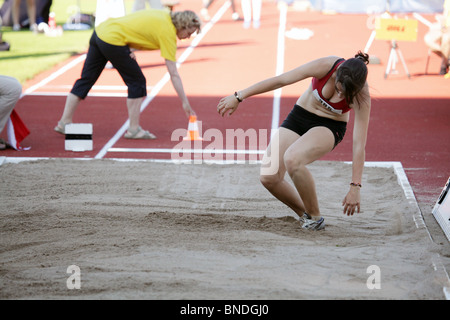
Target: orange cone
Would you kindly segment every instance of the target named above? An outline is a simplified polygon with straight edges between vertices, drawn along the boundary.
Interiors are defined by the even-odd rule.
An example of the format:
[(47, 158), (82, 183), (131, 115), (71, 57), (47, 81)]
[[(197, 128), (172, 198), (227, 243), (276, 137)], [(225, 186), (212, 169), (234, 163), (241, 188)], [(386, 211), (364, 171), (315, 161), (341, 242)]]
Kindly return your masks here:
[(189, 141), (196, 140), (204, 140), (200, 137), (199, 130), (197, 121), (197, 117), (194, 115), (189, 116), (188, 132), (186, 136), (183, 140), (191, 140)]

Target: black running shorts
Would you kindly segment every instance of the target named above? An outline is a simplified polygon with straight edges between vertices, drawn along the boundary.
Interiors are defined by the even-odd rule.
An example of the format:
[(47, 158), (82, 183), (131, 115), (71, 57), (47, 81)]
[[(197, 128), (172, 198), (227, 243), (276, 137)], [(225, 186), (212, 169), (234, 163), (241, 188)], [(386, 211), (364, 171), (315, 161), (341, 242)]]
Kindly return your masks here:
[(285, 120), (282, 122), (281, 127), (289, 129), (295, 132), (301, 136), (307, 132), (310, 128), (321, 126), (330, 129), (334, 136), (335, 140), (334, 148), (341, 142), (344, 137), (346, 130), (347, 126), (347, 122), (339, 121), (319, 116), (308, 111), (296, 104)]

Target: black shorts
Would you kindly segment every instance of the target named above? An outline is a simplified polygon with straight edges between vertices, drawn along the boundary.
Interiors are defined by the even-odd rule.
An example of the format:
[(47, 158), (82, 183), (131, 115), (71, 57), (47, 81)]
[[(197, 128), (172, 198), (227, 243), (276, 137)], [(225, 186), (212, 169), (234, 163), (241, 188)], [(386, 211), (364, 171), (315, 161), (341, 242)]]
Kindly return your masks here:
[(75, 95), (82, 99), (84, 99), (103, 71), (107, 62), (110, 61), (119, 73), (128, 88), (128, 98), (139, 98), (147, 96), (146, 85), (146, 79), (141, 69), (136, 61), (129, 56), (131, 52), (128, 46), (117, 46), (106, 43), (99, 38), (94, 31), (90, 39), (89, 48), (80, 78), (75, 83), (71, 91)]
[(296, 104), (285, 120), (282, 122), (281, 127), (289, 129), (295, 132), (301, 136), (307, 132), (310, 128), (321, 126), (330, 129), (334, 136), (335, 140), (334, 148), (341, 142), (344, 137), (346, 130), (347, 126), (347, 122), (339, 121), (319, 116), (308, 111), (304, 109), (300, 106)]

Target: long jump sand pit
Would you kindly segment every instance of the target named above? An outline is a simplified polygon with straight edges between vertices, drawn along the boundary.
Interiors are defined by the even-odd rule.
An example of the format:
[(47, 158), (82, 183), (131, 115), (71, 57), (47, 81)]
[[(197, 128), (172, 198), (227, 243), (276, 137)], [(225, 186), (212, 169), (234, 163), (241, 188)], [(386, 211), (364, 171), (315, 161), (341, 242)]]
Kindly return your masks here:
[[(345, 163), (321, 161), (309, 166), (314, 176), (322, 212), (327, 224), (326, 229), (318, 232), (303, 231), (290, 210), (271, 196), (259, 183), (259, 166), (250, 164), (237, 165), (181, 164), (150, 162), (126, 162), (110, 160), (88, 160), (55, 159), (9, 163), (0, 166), (0, 299), (305, 299), (443, 299), (443, 280), (433, 270), (432, 261), (436, 253), (425, 228), (417, 228), (414, 218), (418, 209), (408, 201), (393, 168), (369, 167), (365, 169), (362, 192), (362, 213), (352, 217), (343, 216), (341, 204), (351, 176), (351, 166)], [(80, 289), (69, 289), (67, 280), (74, 275), (71, 265), (79, 268)]]

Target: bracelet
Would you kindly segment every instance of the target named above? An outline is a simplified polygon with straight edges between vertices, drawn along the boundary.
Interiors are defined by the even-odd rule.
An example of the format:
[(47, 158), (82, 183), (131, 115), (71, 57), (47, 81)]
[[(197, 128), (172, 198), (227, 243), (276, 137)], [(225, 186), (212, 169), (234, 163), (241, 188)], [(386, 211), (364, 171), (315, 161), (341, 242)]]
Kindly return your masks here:
[(359, 183), (356, 183), (352, 182), (351, 181), (350, 186), (359, 187), (361, 188), (363, 186)]
[(244, 100), (240, 98), (237, 92), (237, 90), (234, 94), (235, 98), (239, 101), (237, 102), (241, 102)]

